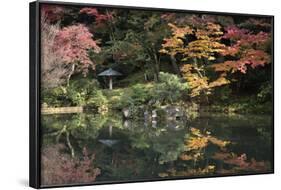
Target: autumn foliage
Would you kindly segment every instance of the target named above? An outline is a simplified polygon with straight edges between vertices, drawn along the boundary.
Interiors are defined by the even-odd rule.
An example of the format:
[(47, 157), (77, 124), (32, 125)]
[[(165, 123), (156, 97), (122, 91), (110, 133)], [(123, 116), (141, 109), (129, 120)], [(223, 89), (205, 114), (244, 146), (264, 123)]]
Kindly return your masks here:
[(97, 42), (93, 40), (93, 36), (85, 26), (81, 24), (77, 25), (75, 25), (67, 27), (61, 29), (56, 36), (54, 47), (54, 48), (58, 53), (62, 55), (63, 59), (64, 62), (69, 63), (76, 63), (80, 66), (83, 71), (87, 71), (88, 67), (91, 66), (95, 69), (94, 64), (90, 59), (88, 55), (88, 51), (89, 49), (93, 49), (95, 53), (100, 53), (100, 48), (97, 44)]
[[(85, 76), (89, 70), (95, 70), (97, 64), (105, 63), (110, 57), (118, 62), (126, 62), (135, 59), (138, 67), (150, 66), (154, 71), (154, 78), (158, 79), (161, 56), (167, 55), (171, 57), (175, 71), (180, 76), (184, 78), (191, 88), (190, 95), (192, 97), (211, 94), (215, 88), (232, 83), (236, 80), (237, 74), (246, 74), (249, 68), (254, 69), (262, 67), (271, 62), (271, 58), (270, 51), (268, 47), (271, 37), (271, 24), (265, 19), (261, 19), (249, 18), (236, 21), (230, 16), (165, 13), (157, 14), (150, 16), (141, 13), (139, 19), (137, 15), (129, 17), (127, 21), (121, 19), (123, 15), (112, 9), (101, 9), (94, 7), (83, 7), (73, 10), (67, 7), (51, 5), (44, 5), (42, 8), (42, 18), (44, 18), (44, 24), (52, 28), (56, 27), (54, 36), (49, 39), (47, 38), (42, 44), (43, 54), (56, 58), (56, 63), (60, 62), (61, 67), (47, 69), (48, 73), (57, 73), (61, 82), (53, 82), (62, 85), (64, 77), (67, 82), (73, 74), (82, 72)], [(96, 54), (101, 53), (101, 56), (89, 56), (89, 52)], [(211, 77), (209, 74), (212, 70), (216, 75)], [(120, 24), (120, 29), (117, 28), (116, 24)], [(122, 31), (122, 28), (127, 30), (127, 32)], [(105, 29), (107, 33), (100, 31)], [(160, 34), (154, 36), (154, 32)], [(103, 45), (104, 51), (100, 50)], [(82, 18), (86, 20), (83, 24)], [(123, 23), (128, 21), (127, 25)], [(43, 30), (48, 27), (42, 27)], [(148, 64), (154, 62), (156, 64)]]
[[(213, 81), (209, 81), (209, 78), (205, 75), (205, 71), (208, 65), (208, 62), (216, 59), (215, 55), (224, 51), (225, 45), (220, 42), (221, 38), (223, 37), (223, 33), (221, 30), (221, 26), (217, 24), (209, 22), (205, 22), (200, 27), (187, 26), (183, 28), (180, 28), (172, 24), (168, 24), (171, 28), (172, 32), (172, 37), (165, 39), (160, 52), (163, 53), (174, 55), (180, 54), (182, 56), (181, 60), (182, 64), (181, 69), (184, 79), (185, 78), (192, 89), (191, 96), (197, 96), (202, 93), (209, 94), (212, 88), (218, 86), (230, 83), (224, 76), (220, 76), (217, 80)], [(194, 40), (189, 41), (187, 36), (192, 36)]]
[(103, 14), (99, 12), (96, 8), (86, 7), (87, 8), (83, 8), (80, 10), (80, 14), (85, 14), (91, 16), (95, 18), (95, 22), (98, 24), (106, 21), (113, 18), (112, 14), (110, 13)]
[(64, 7), (55, 5), (45, 5), (41, 7), (41, 9), (42, 17), (46, 19), (45, 20), (44, 22), (53, 23), (58, 22), (63, 16), (66, 10)]
[(82, 72), (86, 75), (90, 68), (94, 70), (95, 68), (95, 64), (89, 57), (89, 49), (96, 53), (100, 53), (100, 48), (98, 45), (98, 41), (93, 39), (93, 35), (85, 25), (81, 24), (77, 24), (69, 26), (61, 27), (59, 21), (62, 17), (65, 12), (64, 8), (57, 6), (48, 5), (42, 6), (41, 25), (41, 30), (42, 38), (41, 36), (42, 54), (42, 63), (43, 86), (47, 88), (50, 87), (55, 87), (59, 85), (67, 83), (72, 75), (76, 72)]
[(232, 56), (234, 60), (230, 60), (223, 63), (218, 64), (214, 64), (213, 67), (216, 71), (229, 71), (234, 72), (238, 71), (244, 74), (247, 72), (248, 65), (254, 69), (259, 66), (263, 66), (271, 62), (270, 57), (268, 53), (264, 51), (264, 47), (269, 40), (270, 37), (268, 33), (261, 32), (254, 34), (249, 31), (245, 29), (240, 29), (235, 26), (231, 26), (226, 29), (226, 33), (224, 34), (223, 38), (229, 40), (231, 45), (225, 48), (222, 54), (224, 56)]
[[(240, 28), (236, 26), (228, 26), (223, 30), (222, 26), (216, 23), (209, 17), (206, 19), (191, 19), (185, 27), (179, 27), (171, 23), (167, 24), (171, 27), (172, 37), (164, 39), (164, 43), (162, 45), (161, 53), (172, 55), (178, 55), (182, 74), (192, 88), (191, 95), (193, 97), (202, 94), (210, 94), (213, 88), (216, 87), (228, 84), (231, 82), (228, 74), (238, 72), (246, 74), (248, 67), (254, 69), (263, 65), (270, 63), (271, 59), (269, 54), (265, 51), (266, 45), (270, 38), (270, 34), (266, 32), (261, 31), (257, 33), (252, 32), (246, 29)], [(206, 75), (206, 71), (211, 68), (218, 73), (218, 79), (212, 80)], [(226, 59), (223, 63), (216, 60), (222, 56)], [(256, 20), (255, 25), (269, 26), (257, 21)], [(226, 41), (229, 43), (222, 43)]]

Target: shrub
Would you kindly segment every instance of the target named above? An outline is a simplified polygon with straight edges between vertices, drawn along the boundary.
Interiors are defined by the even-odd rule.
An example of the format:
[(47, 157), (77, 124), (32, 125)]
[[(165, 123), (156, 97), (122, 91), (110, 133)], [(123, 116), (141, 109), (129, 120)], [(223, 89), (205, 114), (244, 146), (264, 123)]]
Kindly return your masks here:
[(111, 107), (119, 109), (126, 108), (132, 109), (134, 110), (143, 105), (148, 105), (153, 107), (157, 107), (157, 105), (168, 103), (175, 103), (181, 101), (184, 96), (188, 94), (188, 86), (186, 82), (182, 82), (180, 78), (173, 74), (166, 73), (160, 72), (159, 77), (160, 81), (157, 83), (153, 83), (137, 84), (127, 88), (123, 90), (123, 94), (122, 92), (117, 102)]
[(137, 84), (130, 87), (126, 88), (123, 89), (121, 93), (120, 91), (117, 97), (117, 95), (113, 95), (114, 98), (115, 96), (116, 101), (111, 101), (112, 105), (112, 108), (119, 109), (125, 108), (134, 107), (140, 106), (148, 103), (152, 98), (151, 90), (152, 86), (150, 83), (145, 83), (147, 84)]
[(216, 101), (220, 101), (225, 102), (229, 101), (230, 97), (231, 97), (232, 91), (230, 87), (228, 86), (220, 86), (222, 87), (218, 87), (214, 92), (213, 96), (211, 96), (212, 100)]
[(98, 82), (95, 80), (84, 78), (79, 78), (81, 79), (77, 80), (70, 81), (69, 86), (66, 87), (62, 86), (49, 89), (44, 89), (42, 93), (43, 94), (42, 99), (42, 103), (46, 103), (47, 105), (52, 107), (67, 106), (82, 106), (87, 104), (89, 98), (93, 95), (94, 95), (97, 90), (99, 86)]
[(83, 90), (81, 91), (76, 91), (78, 90), (74, 88), (70, 86), (70, 87), (67, 88), (67, 94), (66, 92), (67, 97), (71, 100), (73, 106), (74, 105), (85, 105), (86, 103), (86, 94)]
[(103, 94), (102, 90), (98, 90), (94, 91), (90, 98), (86, 101), (88, 107), (92, 107), (97, 108), (98, 112), (102, 114), (104, 114), (108, 112), (108, 106), (109, 102), (106, 96)]
[(97, 80), (90, 79), (86, 78), (80, 78), (79, 80), (75, 80), (71, 81), (69, 85), (66, 89), (67, 95), (67, 97), (69, 97), (74, 105), (86, 105), (89, 98), (95, 94), (99, 86), (99, 84)]
[(43, 88), (42, 95), (42, 104), (46, 104), (48, 106), (53, 107), (68, 106), (72, 104), (72, 102), (70, 98), (66, 96), (66, 89), (63, 87), (54, 87), (56, 88), (44, 89)]
[(259, 102), (262, 102), (271, 101), (272, 89), (272, 87), (270, 83), (271, 82), (267, 82), (263, 84), (260, 88), (260, 90), (258, 94), (257, 93), (257, 98)]
[(188, 85), (186, 82), (182, 82), (180, 78), (177, 76), (173, 74), (168, 73), (160, 72), (159, 77), (159, 83), (156, 83), (153, 89), (153, 93), (152, 93), (154, 97), (153, 97), (155, 101), (159, 101), (163, 103), (173, 103), (179, 101), (184, 95), (188, 93)]
[(133, 99), (134, 103), (134, 105), (142, 105), (148, 102), (152, 97), (151, 90), (147, 85), (141, 84), (137, 84), (133, 86), (132, 87), (131, 99)]

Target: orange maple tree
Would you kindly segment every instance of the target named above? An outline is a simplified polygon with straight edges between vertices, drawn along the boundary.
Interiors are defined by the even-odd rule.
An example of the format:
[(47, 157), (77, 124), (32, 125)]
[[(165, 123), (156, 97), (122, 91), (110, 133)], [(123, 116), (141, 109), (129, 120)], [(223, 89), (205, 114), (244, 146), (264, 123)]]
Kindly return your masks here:
[[(164, 43), (162, 44), (162, 48), (159, 52), (175, 56), (176, 55), (181, 55), (181, 62), (184, 63), (181, 67), (181, 72), (191, 88), (191, 95), (192, 97), (200, 95), (202, 93), (206, 94), (210, 94), (212, 88), (226, 84), (230, 82), (222, 74), (216, 81), (209, 81), (205, 71), (208, 66), (210, 62), (216, 60), (216, 54), (224, 52), (225, 45), (220, 42), (221, 38), (223, 37), (223, 33), (220, 25), (211, 22), (202, 23), (203, 27), (190, 26), (182, 27), (178, 27), (170, 23), (169, 25), (172, 31), (172, 37), (164, 39)], [(188, 40), (188, 36), (192, 36), (195, 40)]]
[[(271, 57), (265, 50), (270, 37), (268, 32), (261, 31), (257, 33), (235, 25), (229, 26), (223, 29), (220, 25), (207, 19), (199, 19), (200, 25), (193, 22), (183, 27), (179, 27), (171, 23), (167, 24), (170, 26), (172, 33), (171, 37), (164, 39), (164, 43), (162, 45), (161, 53), (178, 56), (178, 60), (181, 67), (181, 72), (183, 76), (187, 81), (191, 89), (191, 98), (202, 94), (208, 95), (212, 92), (213, 88), (230, 83), (229, 74), (237, 72), (244, 74), (246, 73), (248, 68), (250, 67), (255, 69), (271, 62)], [(206, 72), (208, 69), (212, 69), (218, 74), (216, 79), (212, 80), (207, 76)], [(260, 21), (255, 23), (253, 20), (252, 24), (262, 27), (267, 27), (266, 23)], [(221, 62), (216, 59), (219, 57), (223, 57), (223, 61)], [(250, 23), (242, 23), (241, 26), (248, 25)]]

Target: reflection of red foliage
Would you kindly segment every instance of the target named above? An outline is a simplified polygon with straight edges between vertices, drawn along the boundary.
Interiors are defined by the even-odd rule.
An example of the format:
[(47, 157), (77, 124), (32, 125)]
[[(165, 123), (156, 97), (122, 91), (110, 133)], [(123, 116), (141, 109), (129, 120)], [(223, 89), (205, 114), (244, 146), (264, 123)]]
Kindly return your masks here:
[(251, 160), (247, 160), (247, 155), (244, 153), (239, 156), (232, 153), (219, 152), (214, 155), (213, 154), (212, 158), (218, 160), (222, 160), (224, 163), (236, 166), (229, 170), (222, 169), (219, 171), (217, 172), (222, 173), (236, 173), (234, 172), (238, 170), (247, 171), (267, 171), (269, 168), (269, 163), (268, 163), (264, 161), (256, 161), (253, 157)]
[(255, 171), (266, 171), (268, 169), (268, 165), (263, 161), (258, 162), (253, 158), (249, 161), (247, 161), (247, 157), (245, 153), (239, 156), (234, 156), (233, 158), (226, 160), (225, 159), (225, 164), (226, 163), (238, 166), (240, 170)]
[(259, 161), (257, 161), (253, 158), (252, 158), (249, 165), (248, 164), (248, 169), (255, 171), (264, 171), (268, 170), (269, 166), (268, 168), (268, 163), (267, 163), (263, 161), (257, 162)]
[(42, 156), (42, 185), (59, 185), (75, 183), (85, 183), (94, 182), (96, 178), (100, 173), (100, 169), (92, 167), (92, 165), (95, 155), (89, 156), (85, 148), (84, 150), (82, 159), (80, 160), (72, 158), (68, 155), (60, 152), (64, 147), (61, 145), (55, 145), (43, 149)]
[(229, 158), (225, 160), (224, 161), (224, 162), (229, 164), (236, 165), (242, 168), (247, 168), (245, 167), (249, 166), (249, 163), (246, 162), (247, 158), (246, 154), (245, 153), (239, 156), (234, 156), (233, 158)]
[(66, 27), (59, 31), (56, 37), (55, 44), (55, 49), (62, 55), (65, 62), (70, 63), (78, 62), (83, 64), (82, 65), (83, 69), (87, 69), (89, 65), (92, 65), (92, 63), (88, 56), (88, 50), (92, 48), (94, 51), (98, 53), (100, 51), (100, 47), (96, 44), (98, 43), (92, 39), (93, 35), (89, 32), (88, 28), (81, 24), (77, 24), (79, 25), (74, 25)]

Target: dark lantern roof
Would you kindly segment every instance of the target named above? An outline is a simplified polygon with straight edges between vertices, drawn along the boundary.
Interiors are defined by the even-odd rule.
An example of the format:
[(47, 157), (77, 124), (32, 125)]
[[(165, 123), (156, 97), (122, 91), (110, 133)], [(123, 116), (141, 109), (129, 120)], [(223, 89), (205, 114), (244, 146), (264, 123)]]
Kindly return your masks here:
[(108, 69), (98, 74), (98, 76), (121, 76), (122, 74), (117, 71), (116, 71), (111, 68)]

